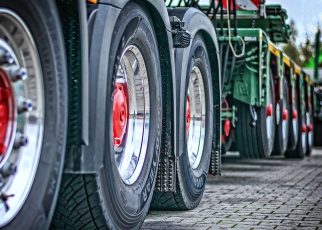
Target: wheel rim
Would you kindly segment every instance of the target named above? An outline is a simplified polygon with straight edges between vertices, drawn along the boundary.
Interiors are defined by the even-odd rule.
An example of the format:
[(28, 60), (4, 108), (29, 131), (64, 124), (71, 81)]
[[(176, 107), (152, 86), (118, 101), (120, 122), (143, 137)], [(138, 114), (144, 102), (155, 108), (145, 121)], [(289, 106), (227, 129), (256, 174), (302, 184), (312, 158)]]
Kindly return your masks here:
[(23, 205), (28, 195), (33, 184), (39, 161), (43, 135), (44, 117), (44, 91), (43, 80), (38, 51), (30, 32), (27, 27), (19, 17), (12, 11), (5, 9), (0, 9), (0, 18), (1, 22), (0, 33), (0, 88), (1, 94), (0, 111), (1, 123), (0, 127), (1, 131), (0, 144), (3, 151), (0, 157), (0, 172), (1, 176), (0, 183), (0, 188), (2, 199), (2, 203), (0, 200), (0, 226), (4, 226), (15, 217)]
[(309, 112), (307, 112), (306, 115), (306, 122), (308, 129), (307, 127), (308, 131), (307, 133), (308, 137), (308, 145), (310, 148), (313, 144), (313, 136), (312, 131), (313, 133), (313, 127), (311, 117)]
[(294, 138), (296, 141), (297, 143), (298, 137), (297, 139), (298, 135), (298, 114), (297, 109), (294, 105), (293, 108), (294, 106), (292, 113), (292, 120), (293, 132)]
[(283, 103), (282, 120), (282, 130), (284, 149), (286, 149), (287, 145), (286, 145), (287, 143), (289, 131), (289, 114), (288, 109), (285, 109), (288, 107), (288, 103), (286, 99), (286, 95), (284, 95)]
[(118, 171), (124, 183), (130, 185), (136, 181), (142, 170), (146, 157), (150, 123), (150, 98), (149, 85), (146, 65), (142, 54), (138, 47), (134, 45), (129, 45), (122, 53), (116, 75), (113, 105), (113, 123), (114, 145), (115, 160)]
[[(201, 71), (198, 67), (194, 66), (190, 74), (187, 96), (187, 103), (186, 108), (190, 110), (186, 112), (186, 127), (189, 128), (187, 134), (187, 149), (189, 161), (192, 169), (196, 169), (199, 165), (202, 157), (204, 145), (205, 133), (205, 116), (206, 112), (205, 103), (205, 92), (203, 80)], [(189, 120), (189, 124), (187, 124)]]
[(307, 132), (306, 120), (306, 116), (305, 112), (302, 116), (302, 122), (301, 133), (301, 137), (302, 147), (304, 152), (306, 151), (307, 143), (307, 136), (306, 138)]
[(273, 110), (272, 99), (270, 96), (270, 100), (266, 109), (266, 128), (268, 140), (271, 140), (272, 139), (273, 131), (274, 122), (273, 119)]

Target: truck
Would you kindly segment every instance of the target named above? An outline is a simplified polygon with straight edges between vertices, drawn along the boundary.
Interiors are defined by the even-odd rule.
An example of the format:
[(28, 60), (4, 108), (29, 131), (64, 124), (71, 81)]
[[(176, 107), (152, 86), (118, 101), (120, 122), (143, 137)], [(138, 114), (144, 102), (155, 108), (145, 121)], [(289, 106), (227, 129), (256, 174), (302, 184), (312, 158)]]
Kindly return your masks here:
[(279, 5), (266, 5), (264, 0), (117, 0), (14, 0), (0, 0), (0, 228), (9, 229), (139, 229), (149, 209), (168, 210), (189, 210), (195, 208), (202, 198), (208, 174), (221, 175), (221, 157), (228, 151), (239, 151), (242, 158), (265, 158), (273, 154), (293, 158), (302, 158), (311, 153), (313, 140), (313, 80), (279, 48), (278, 43), (289, 41), (290, 29), (286, 22), (287, 14)]

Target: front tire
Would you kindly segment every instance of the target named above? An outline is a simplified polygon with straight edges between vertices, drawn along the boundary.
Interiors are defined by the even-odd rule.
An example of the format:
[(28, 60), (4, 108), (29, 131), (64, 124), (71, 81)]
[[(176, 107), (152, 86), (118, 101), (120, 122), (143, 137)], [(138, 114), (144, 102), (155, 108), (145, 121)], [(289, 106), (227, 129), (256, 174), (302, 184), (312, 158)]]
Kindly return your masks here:
[[(272, 154), (273, 155), (283, 155), (287, 149), (289, 136), (289, 116), (290, 112), (289, 93), (287, 81), (285, 78), (283, 81), (283, 99), (282, 99), (278, 102), (279, 106), (279, 110), (276, 110), (276, 117), (277, 116), (279, 116), (279, 123), (276, 128), (275, 140), (274, 147)], [(277, 115), (278, 111), (280, 115)]]
[(213, 135), (213, 120), (213, 103), (212, 82), (211, 69), (206, 46), (203, 38), (198, 33), (193, 39), (190, 51), (188, 65), (182, 67), (188, 69), (183, 71), (187, 73), (184, 97), (181, 101), (184, 101), (183, 108), (184, 113), (180, 115), (185, 123), (181, 126), (185, 130), (181, 133), (186, 136), (182, 138), (184, 141), (183, 146), (185, 146), (183, 152), (180, 156), (177, 161), (178, 166), (176, 186), (176, 192), (155, 192), (152, 204), (152, 209), (173, 210), (182, 210), (193, 209), (199, 204), (203, 194), (209, 166)]
[[(68, 108), (66, 63), (63, 39), (56, 7), (53, 1), (21, 0), (13, 1), (2, 0), (0, 4), (0, 19), (1, 23), (0, 34), (1, 65), (0, 69), (1, 107), (1, 154), (0, 159), (1, 185), (0, 190), (2, 199), (7, 196), (8, 200), (0, 201), (0, 228), (11, 229), (45, 229), (49, 226), (55, 206), (61, 179), (67, 135), (67, 112)], [(9, 142), (3, 141), (4, 134)], [(6, 119), (6, 128), (3, 124)], [(6, 117), (6, 111), (10, 116)]]
[(251, 126), (251, 110), (250, 105), (244, 103), (236, 100), (237, 111), (238, 119), (236, 126), (236, 144), (242, 158), (266, 158), (270, 156), (273, 148), (275, 131), (275, 117), (274, 113), (275, 103), (275, 98), (272, 75), (270, 79), (269, 96), (269, 101), (267, 107), (253, 108), (253, 112), (257, 114), (257, 120), (255, 128)]
[[(159, 158), (162, 114), (161, 79), (159, 58), (156, 38), (152, 22), (145, 9), (136, 3), (132, 2), (125, 6), (117, 20), (113, 33), (111, 44), (105, 39), (96, 38), (103, 44), (96, 44), (94, 35), (92, 46), (110, 46), (110, 53), (103, 52), (94, 57), (100, 60), (91, 62), (91, 68), (97, 68), (100, 61), (109, 60), (109, 62), (98, 67), (107, 70), (107, 80), (106, 91), (98, 95), (97, 101), (105, 102), (96, 108), (97, 119), (95, 128), (97, 135), (104, 137), (101, 146), (94, 146), (96, 151), (92, 152), (97, 158), (102, 160), (99, 170), (94, 174), (66, 174), (63, 182), (53, 228), (100, 229), (137, 229), (141, 226), (148, 211), (152, 197), (155, 184)], [(103, 27), (110, 26), (107, 20)], [(99, 154), (102, 145), (103, 157)]]
[(299, 128), (297, 133), (298, 137), (298, 141), (295, 149), (291, 151), (287, 151), (285, 154), (286, 159), (287, 158), (300, 158), (300, 159), (304, 158), (306, 153), (307, 147), (307, 141), (306, 114), (305, 103), (304, 88), (299, 85), (300, 83), (301, 85), (301, 79), (298, 79), (299, 83), (297, 88), (296, 97), (297, 104), (299, 107), (298, 120), (297, 118)]

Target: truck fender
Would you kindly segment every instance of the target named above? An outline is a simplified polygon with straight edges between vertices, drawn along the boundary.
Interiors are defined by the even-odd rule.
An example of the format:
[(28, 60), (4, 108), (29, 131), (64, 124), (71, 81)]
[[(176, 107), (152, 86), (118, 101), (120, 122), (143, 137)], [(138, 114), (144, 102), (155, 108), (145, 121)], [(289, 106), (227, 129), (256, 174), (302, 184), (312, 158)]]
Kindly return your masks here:
[[(190, 32), (192, 41), (196, 34), (201, 33), (206, 42), (207, 48), (212, 70), (214, 94), (213, 96), (214, 100), (214, 113), (216, 126), (215, 135), (216, 143), (213, 152), (218, 150), (216, 158), (217, 160), (215, 172), (220, 166), (220, 147), (221, 125), (220, 117), (221, 115), (221, 85), (219, 49), (216, 32), (213, 25), (204, 13), (195, 8), (181, 8), (177, 9), (169, 9), (169, 16), (176, 16), (184, 22), (184, 29)], [(189, 61), (189, 53), (191, 48), (191, 44), (188, 48), (182, 49), (176, 49), (176, 65), (181, 68), (176, 68), (176, 104), (180, 105), (184, 105), (184, 95), (185, 91), (187, 70), (180, 66), (187, 66)], [(184, 123), (180, 122), (181, 118), (177, 116), (177, 124), (179, 124), (179, 131), (178, 142), (183, 144), (184, 133), (182, 133), (184, 129), (183, 128)], [(177, 114), (184, 114), (184, 107), (177, 107)], [(179, 146), (179, 157), (183, 152), (184, 146)], [(212, 173), (216, 174), (218, 173), (214, 172)]]

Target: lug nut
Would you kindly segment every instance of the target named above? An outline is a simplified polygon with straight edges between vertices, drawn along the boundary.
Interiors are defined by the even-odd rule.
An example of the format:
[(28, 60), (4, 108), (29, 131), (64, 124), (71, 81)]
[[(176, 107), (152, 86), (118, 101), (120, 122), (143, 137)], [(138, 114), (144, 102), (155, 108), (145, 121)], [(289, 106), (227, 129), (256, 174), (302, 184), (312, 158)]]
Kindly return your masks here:
[(19, 113), (29, 112), (32, 111), (33, 107), (32, 101), (30, 100), (24, 99), (20, 99), (17, 104), (18, 112)]
[(17, 66), (13, 66), (8, 68), (7, 67), (7, 72), (10, 77), (11, 81), (14, 82), (22, 80), (26, 80), (28, 78), (27, 71), (25, 68), (21, 68)]
[(18, 148), (23, 147), (27, 145), (28, 145), (29, 142), (28, 137), (27, 137), (20, 133), (17, 133), (16, 136), (14, 143), (14, 148)]
[(1, 170), (0, 169), (0, 173), (2, 177), (3, 179), (4, 177), (4, 179), (16, 174), (17, 170), (17, 165), (13, 163), (9, 163), (11, 164), (5, 164)]
[(1, 49), (0, 50), (0, 63), (1, 65), (8, 64), (13, 64), (14, 60), (12, 56), (7, 50)]

